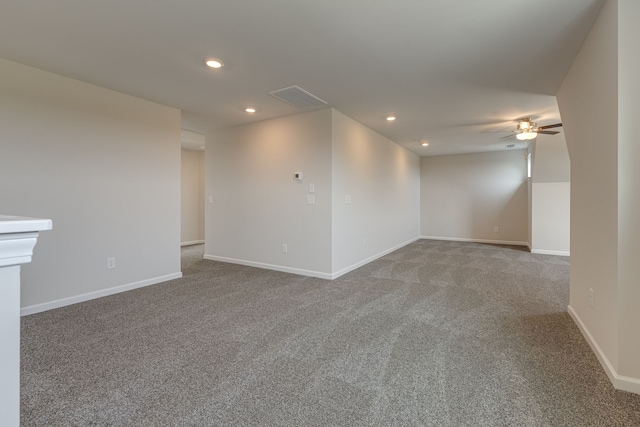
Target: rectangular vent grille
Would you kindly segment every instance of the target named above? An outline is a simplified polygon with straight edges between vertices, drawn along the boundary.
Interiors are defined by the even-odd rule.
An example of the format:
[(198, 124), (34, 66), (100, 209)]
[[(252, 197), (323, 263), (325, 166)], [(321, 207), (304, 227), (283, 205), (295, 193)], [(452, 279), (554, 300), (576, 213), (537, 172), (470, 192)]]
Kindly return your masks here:
[(270, 92), (268, 94), (283, 101), (300, 108), (308, 108), (328, 105), (326, 102), (301, 88), (296, 85)]
[(508, 148), (514, 148), (515, 146), (515, 144), (509, 144), (504, 147)]

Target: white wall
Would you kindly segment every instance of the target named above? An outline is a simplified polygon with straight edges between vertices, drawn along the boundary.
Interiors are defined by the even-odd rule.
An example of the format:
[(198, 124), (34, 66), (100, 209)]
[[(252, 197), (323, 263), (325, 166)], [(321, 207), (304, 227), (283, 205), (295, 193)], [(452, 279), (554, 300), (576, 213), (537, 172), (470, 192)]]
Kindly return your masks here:
[[(324, 109), (235, 127), (207, 136), (206, 163), (206, 197), (212, 196), (213, 204), (206, 203), (206, 229), (205, 258), (222, 260), (325, 277), (331, 274), (331, 109)], [(315, 204), (307, 205), (310, 183), (315, 184)], [(303, 182), (299, 183), (293, 180), (294, 172), (303, 172)], [(281, 244), (287, 244), (289, 253), (282, 253)]]
[[(499, 242), (519, 244), (526, 244), (528, 236), (528, 211), (527, 164), (524, 150), (440, 156), (421, 157), (421, 233), (424, 237)], [(499, 227), (499, 232), (494, 232), (495, 226)]]
[(204, 151), (183, 149), (181, 151), (181, 245), (203, 243), (205, 238), (204, 223), (204, 211), (205, 207), (204, 184), (205, 179), (204, 168)]
[[(637, 243), (640, 238), (640, 193), (640, 171), (637, 167), (637, 159), (640, 155), (634, 123), (640, 113), (640, 84), (637, 79), (640, 69), (636, 46), (640, 36), (637, 19), (640, 14), (640, 4), (633, 0), (608, 0), (604, 6), (557, 94), (560, 110), (563, 118), (571, 161), (571, 243), (572, 247), (570, 301), (569, 310), (597, 355), (615, 387), (640, 394), (640, 337), (636, 330), (640, 320), (638, 305), (640, 298), (640, 272)], [(593, 289), (593, 307), (588, 303)]]
[(533, 182), (532, 187), (532, 237), (531, 252), (538, 253), (569, 256), (570, 251), (570, 182), (559, 182), (539, 183)]
[(640, 41), (640, 27), (637, 22), (640, 15), (640, 3), (636, 0), (618, 0), (619, 31), (618, 36), (619, 43), (618, 47), (619, 57), (618, 82), (619, 91), (618, 108), (618, 233), (619, 255), (619, 346), (619, 374), (637, 379), (636, 393), (640, 393), (640, 334), (637, 329), (640, 324), (640, 268), (638, 244), (640, 240), (640, 169), (637, 164), (640, 157), (640, 146), (637, 135), (637, 121), (640, 114), (640, 55), (638, 55), (638, 41)]
[(564, 132), (553, 136), (545, 135), (541, 135), (537, 137), (534, 146), (535, 152), (532, 171), (532, 178), (533, 182), (545, 183), (550, 182), (570, 182), (570, 159), (565, 139)]
[(535, 152), (532, 171), (532, 184), (530, 189), (532, 198), (531, 247), (532, 252), (568, 256), (570, 251), (570, 162), (564, 134), (560, 133), (554, 136), (540, 135), (532, 146)]
[[(54, 229), (40, 236), (35, 262), (22, 268), (22, 313), (46, 309), (101, 295), (121, 286), (140, 286), (180, 276), (180, 111), (12, 62), (0, 60), (0, 183), (0, 209), (3, 213), (53, 219)], [(116, 257), (116, 269), (106, 270), (106, 257)]]
[[(336, 275), (394, 248), (404, 245), (419, 237), (420, 157), (337, 111), (332, 110), (332, 193), (333, 206), (332, 251), (332, 270)], [(345, 196), (351, 196), (351, 204), (345, 203)]]
[[(618, 367), (618, 275), (617, 270), (618, 248), (618, 125), (617, 2), (607, 1), (593, 26), (557, 94), (557, 98), (571, 161), (571, 239), (570, 292), (570, 307), (584, 325), (616, 371)], [(590, 289), (594, 291), (594, 307), (590, 308)]]

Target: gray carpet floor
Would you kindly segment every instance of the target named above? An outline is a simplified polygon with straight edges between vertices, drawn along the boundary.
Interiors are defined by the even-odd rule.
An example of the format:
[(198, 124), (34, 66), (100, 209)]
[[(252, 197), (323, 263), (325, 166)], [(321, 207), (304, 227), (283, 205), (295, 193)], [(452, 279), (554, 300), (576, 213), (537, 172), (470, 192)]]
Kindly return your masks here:
[(24, 426), (453, 426), (640, 426), (640, 396), (615, 390), (568, 313), (568, 258), (530, 254), (520, 248), (469, 243), (420, 240), (338, 279), (329, 281), (202, 259), (202, 246), (184, 248), (184, 278), (22, 318), (22, 373), (21, 418)]

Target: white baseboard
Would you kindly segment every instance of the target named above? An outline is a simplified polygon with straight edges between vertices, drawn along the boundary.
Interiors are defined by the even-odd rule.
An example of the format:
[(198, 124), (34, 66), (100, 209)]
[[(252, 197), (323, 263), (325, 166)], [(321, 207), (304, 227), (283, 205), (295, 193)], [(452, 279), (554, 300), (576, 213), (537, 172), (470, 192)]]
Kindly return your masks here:
[(564, 251), (545, 250), (537, 249), (531, 249), (531, 253), (538, 254), (552, 255), (561, 256), (570, 256), (570, 252)]
[(300, 269), (284, 266), (265, 263), (251, 261), (238, 259), (205, 254), (203, 258), (209, 260), (217, 261), (248, 266), (253, 267), (276, 271), (324, 279), (331, 280), (331, 274), (317, 271)]
[(181, 247), (184, 246), (194, 245), (199, 244), (203, 244), (206, 242), (203, 240), (193, 240), (195, 241), (191, 241), (181, 242), (180, 245)]
[(78, 303), (131, 290), (175, 279), (181, 278), (183, 273), (180, 272), (144, 280), (127, 284), (92, 292), (44, 303), (29, 306), (21, 308), (20, 315), (24, 316), (37, 313)]
[(505, 245), (522, 246), (529, 247), (528, 242), (511, 241), (497, 240), (479, 239), (467, 238), (447, 237), (437, 236), (420, 236), (421, 239), (435, 240), (450, 241), (455, 241), (466, 242), (479, 243), (496, 244)]
[(395, 246), (354, 264), (350, 266), (333, 273), (332, 272), (331, 278), (332, 280), (337, 278), (345, 274), (363, 266), (369, 263), (390, 253), (395, 251), (416, 241), (420, 239), (420, 237), (415, 237), (405, 242)]
[(205, 254), (204, 259), (230, 263), (254, 267), (300, 275), (330, 280), (333, 280), (349, 272), (392, 252), (418, 240), (419, 236), (408, 241), (381, 252), (364, 260), (358, 262), (337, 272), (331, 273), (327, 273), (310, 270), (306, 270), (283, 266), (251, 261), (217, 256)]
[(573, 308), (569, 304), (568, 311), (571, 316), (598, 359), (605, 372), (616, 389), (638, 394), (640, 394), (640, 379), (619, 375), (616, 371), (587, 328)]

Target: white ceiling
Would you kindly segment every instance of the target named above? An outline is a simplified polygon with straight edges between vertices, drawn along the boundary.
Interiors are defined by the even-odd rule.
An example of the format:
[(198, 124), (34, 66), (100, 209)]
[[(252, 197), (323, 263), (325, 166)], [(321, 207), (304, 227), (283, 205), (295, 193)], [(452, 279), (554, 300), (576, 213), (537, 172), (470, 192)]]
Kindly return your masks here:
[[(515, 129), (515, 119), (532, 116), (541, 125), (561, 121), (554, 95), (605, 0), (283, 0), (118, 0), (98, 1), (76, 0), (2, 0), (0, 19), (0, 57), (181, 109), (184, 127), (199, 132), (301, 112), (297, 108), (269, 96), (268, 92), (296, 84), (327, 102), (330, 106), (421, 155), (487, 151), (505, 148), (504, 134), (495, 132)], [(205, 57), (218, 57), (226, 63), (217, 72), (202, 65)], [(251, 116), (242, 110), (250, 104), (259, 110)], [(424, 149), (417, 141), (425, 138), (431, 145)], [(390, 113), (398, 117), (394, 123), (384, 120)]]

